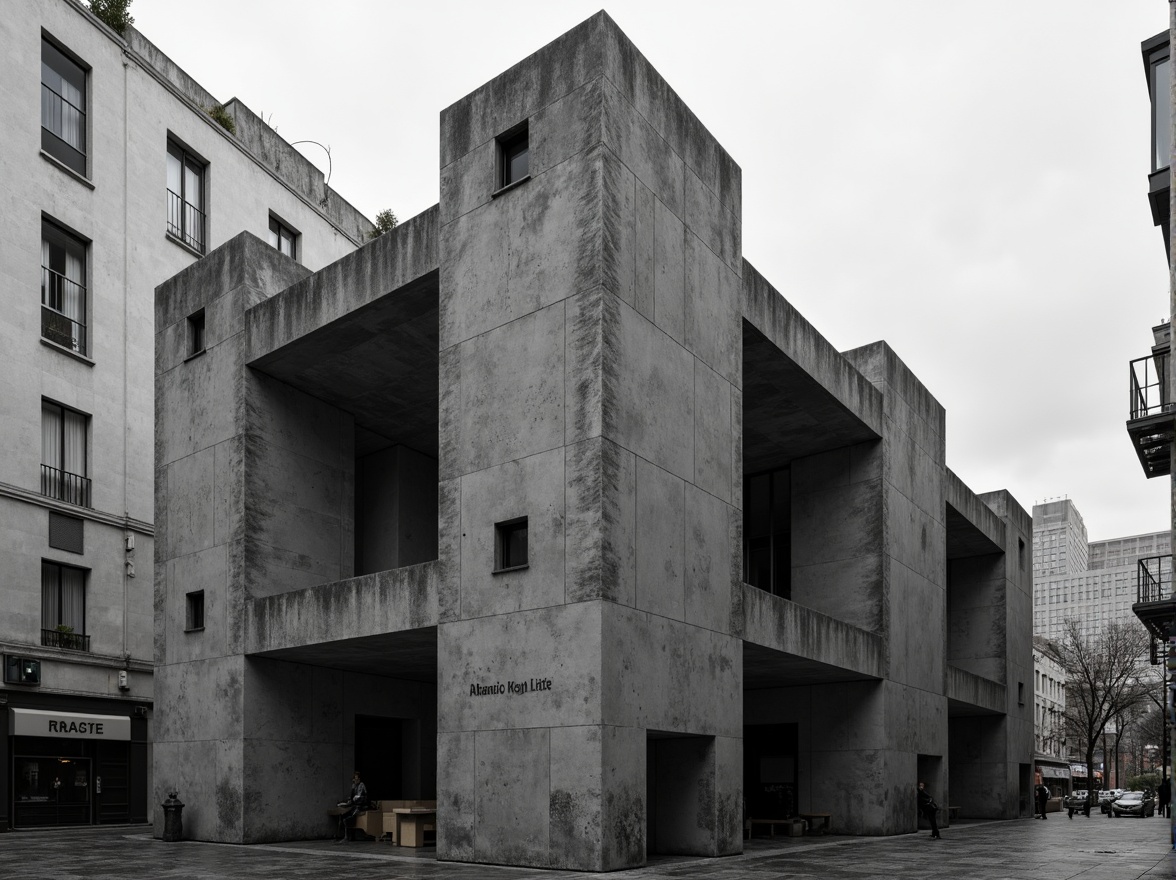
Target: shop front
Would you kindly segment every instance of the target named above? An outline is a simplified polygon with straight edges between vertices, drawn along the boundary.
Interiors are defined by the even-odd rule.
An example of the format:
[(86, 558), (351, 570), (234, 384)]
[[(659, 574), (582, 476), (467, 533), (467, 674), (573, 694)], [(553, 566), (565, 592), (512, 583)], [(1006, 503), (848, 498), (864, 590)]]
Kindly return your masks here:
[(146, 822), (147, 761), (146, 718), (133, 715), (132, 707), (118, 706), (125, 714), (56, 711), (52, 709), (13, 707), (7, 711), (7, 824), (14, 829), (53, 826)]

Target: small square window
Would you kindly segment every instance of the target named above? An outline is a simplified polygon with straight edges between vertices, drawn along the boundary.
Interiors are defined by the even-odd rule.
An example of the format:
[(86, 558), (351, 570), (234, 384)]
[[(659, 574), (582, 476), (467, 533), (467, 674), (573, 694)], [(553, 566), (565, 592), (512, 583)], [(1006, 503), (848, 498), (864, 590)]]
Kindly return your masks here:
[(286, 226), (271, 214), (269, 220), (269, 243), (285, 255), (297, 260), (297, 244), (298, 234)]
[(524, 517), (495, 524), (495, 572), (524, 568), (528, 565), (528, 519)]
[(205, 311), (202, 309), (188, 317), (188, 356), (190, 357), (204, 352), (206, 347), (205, 336)]
[(500, 163), (499, 188), (504, 188), (523, 180), (529, 176), (529, 130), (525, 127), (499, 138)]
[(204, 630), (204, 611), (205, 607), (204, 596), (204, 591), (197, 591), (186, 594), (186, 632)]

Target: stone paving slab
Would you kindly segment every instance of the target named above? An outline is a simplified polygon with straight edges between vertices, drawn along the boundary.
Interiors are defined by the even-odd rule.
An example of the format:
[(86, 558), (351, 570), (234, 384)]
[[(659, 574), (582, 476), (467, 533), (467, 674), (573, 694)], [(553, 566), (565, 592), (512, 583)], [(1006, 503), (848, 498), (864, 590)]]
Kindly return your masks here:
[(137, 880), (235, 880), (242, 877), (283, 880), (408, 880), (451, 877), (455, 880), (544, 880), (602, 875), (619, 880), (666, 878), (832, 880), (1154, 880), (1176, 878), (1176, 857), (1171, 848), (1171, 824), (1159, 818), (1145, 819), (1066, 818), (1056, 813), (1051, 819), (957, 824), (944, 831), (942, 840), (932, 841), (927, 832), (886, 838), (784, 838), (751, 840), (744, 855), (717, 859), (661, 858), (644, 868), (603, 875), (437, 862), (431, 848), (415, 851), (374, 842), (334, 845), (328, 841), (307, 841), (273, 845), (231, 846), (187, 841), (170, 845), (153, 839), (141, 828), (94, 828), (0, 833), (0, 879), (5, 880)]

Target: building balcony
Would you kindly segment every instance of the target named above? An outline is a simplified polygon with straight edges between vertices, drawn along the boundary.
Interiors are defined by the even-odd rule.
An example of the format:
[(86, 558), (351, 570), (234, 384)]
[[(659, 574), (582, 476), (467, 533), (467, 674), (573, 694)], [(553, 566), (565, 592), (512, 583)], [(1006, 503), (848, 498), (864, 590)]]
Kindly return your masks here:
[(41, 646), (88, 652), (90, 648), (90, 635), (57, 629), (41, 629)]
[(1137, 562), (1137, 600), (1132, 610), (1153, 636), (1158, 639), (1167, 639), (1169, 628), (1176, 619), (1176, 598), (1172, 590), (1172, 554), (1142, 558)]
[(1130, 416), (1127, 422), (1127, 429), (1145, 474), (1149, 478), (1168, 475), (1171, 471), (1171, 449), (1176, 426), (1176, 407), (1169, 399), (1167, 374), (1169, 357), (1169, 325), (1164, 324), (1152, 329), (1158, 341), (1150, 355), (1131, 361), (1129, 367)]
[(63, 471), (42, 463), (41, 468), (41, 495), (86, 508), (91, 507), (91, 480), (83, 476)]

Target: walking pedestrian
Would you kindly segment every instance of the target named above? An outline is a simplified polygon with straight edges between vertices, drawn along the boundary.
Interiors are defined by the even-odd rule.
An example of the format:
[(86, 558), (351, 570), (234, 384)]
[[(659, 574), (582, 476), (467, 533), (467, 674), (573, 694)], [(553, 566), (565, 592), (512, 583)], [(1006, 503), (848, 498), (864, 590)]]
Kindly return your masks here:
[(918, 806), (920, 811), (927, 819), (931, 827), (931, 839), (940, 839), (941, 837), (937, 822), (937, 815), (938, 807), (931, 794), (927, 791), (923, 782), (918, 782)]
[(1047, 819), (1046, 810), (1050, 796), (1050, 792), (1047, 786), (1040, 782), (1035, 789), (1035, 798), (1040, 815), (1039, 817), (1043, 820)]

